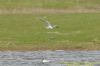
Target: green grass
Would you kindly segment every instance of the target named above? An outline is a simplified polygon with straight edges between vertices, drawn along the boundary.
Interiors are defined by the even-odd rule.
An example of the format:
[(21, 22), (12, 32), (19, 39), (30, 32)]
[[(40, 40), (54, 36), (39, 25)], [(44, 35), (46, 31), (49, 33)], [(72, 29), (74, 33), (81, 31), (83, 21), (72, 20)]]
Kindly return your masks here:
[(88, 8), (96, 8), (100, 6), (99, 3), (100, 5), (100, 1), (98, 0), (0, 0), (0, 8), (69, 8), (80, 7), (85, 8), (83, 7)]
[(64, 63), (68, 66), (74, 66), (72, 65), (77, 66), (81, 66), (85, 65), (86, 66), (90, 66), (99, 65), (100, 63), (100, 62), (66, 62)]
[[(21, 49), (27, 50), (25, 49), (33, 50), (50, 49), (54, 50), (57, 49), (64, 49), (68, 50), (77, 49), (99, 49), (100, 37), (100, 18), (100, 14), (92, 13), (84, 13), (86, 14), (78, 13), (74, 13), (72, 14), (55, 14), (49, 15), (51, 14), (37, 15), (0, 15), (0, 48), (1, 50), (6, 49), (12, 49), (23, 50)], [(46, 16), (47, 16), (47, 20), (48, 20), (52, 23), (58, 25), (59, 27), (52, 30), (48, 30), (45, 28), (45, 24), (38, 18), (42, 17)]]

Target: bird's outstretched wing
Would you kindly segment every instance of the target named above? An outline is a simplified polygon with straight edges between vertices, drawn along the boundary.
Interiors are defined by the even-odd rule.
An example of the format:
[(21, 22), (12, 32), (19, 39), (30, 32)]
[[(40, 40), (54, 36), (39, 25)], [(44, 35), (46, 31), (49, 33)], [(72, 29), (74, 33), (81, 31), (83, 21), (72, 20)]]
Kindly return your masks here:
[(39, 19), (41, 20), (47, 24), (47, 25), (51, 25), (51, 23), (49, 21), (42, 18)]

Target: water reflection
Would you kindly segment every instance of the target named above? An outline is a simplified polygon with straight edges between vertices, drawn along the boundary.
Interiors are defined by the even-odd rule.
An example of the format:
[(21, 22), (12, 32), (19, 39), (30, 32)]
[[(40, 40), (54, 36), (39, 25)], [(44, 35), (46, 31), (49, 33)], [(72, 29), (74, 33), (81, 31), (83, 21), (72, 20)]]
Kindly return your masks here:
[[(30, 51), (25, 51), (27, 52), (23, 51), (22, 52), (12, 51), (14, 52), (10, 51), (0, 51), (0, 66), (67, 66), (69, 64), (71, 66), (73, 63), (73, 65), (77, 64), (75, 65), (80, 65), (91, 64), (89, 65), (93, 64), (92, 65), (94, 64), (94, 66), (98, 66), (98, 65), (100, 66), (100, 64), (96, 63), (96, 64), (93, 62), (99, 62), (100, 60), (100, 51), (32, 51), (34, 52)], [(43, 60), (49, 60), (49, 62), (43, 62)], [(84, 63), (82, 63), (80, 62), (84, 62)], [(87, 63), (85, 63), (85, 62), (89, 62)]]

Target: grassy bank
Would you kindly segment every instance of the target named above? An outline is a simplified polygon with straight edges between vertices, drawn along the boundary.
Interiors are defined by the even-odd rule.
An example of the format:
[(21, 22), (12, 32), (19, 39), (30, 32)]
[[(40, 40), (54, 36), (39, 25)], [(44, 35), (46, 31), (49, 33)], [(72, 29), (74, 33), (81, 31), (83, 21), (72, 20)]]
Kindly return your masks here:
[(99, 6), (100, 2), (99, 0), (0, 0), (0, 8), (11, 8), (9, 9), (14, 8), (77, 8), (75, 7), (84, 8), (99, 8), (100, 4)]
[[(54, 50), (58, 49), (71, 50), (87, 50), (100, 49), (100, 30), (99, 31), (100, 25), (100, 18), (99, 20), (100, 14), (92, 13), (84, 13), (86, 14), (78, 13), (74, 13), (72, 14), (55, 14), (49, 15), (51, 14), (37, 15), (0, 15), (0, 50), (42, 50), (49, 49)], [(50, 22), (59, 26), (59, 27), (52, 30), (47, 30), (45, 27), (45, 23), (38, 18), (46, 16), (47, 17), (46, 19), (50, 21)]]

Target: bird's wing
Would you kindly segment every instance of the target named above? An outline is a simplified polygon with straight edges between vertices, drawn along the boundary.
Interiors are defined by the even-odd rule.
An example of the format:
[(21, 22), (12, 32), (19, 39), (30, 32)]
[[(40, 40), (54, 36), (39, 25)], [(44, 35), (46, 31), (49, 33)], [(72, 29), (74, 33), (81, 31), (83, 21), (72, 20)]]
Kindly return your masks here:
[(51, 23), (50, 22), (46, 20), (47, 21), (45, 21), (47, 25), (51, 25)]
[(52, 24), (48, 21), (42, 18), (40, 18), (42, 21), (46, 23), (46, 25), (50, 25)]

